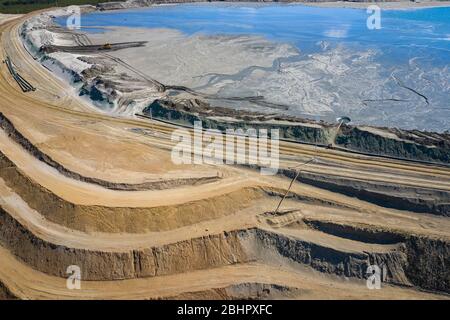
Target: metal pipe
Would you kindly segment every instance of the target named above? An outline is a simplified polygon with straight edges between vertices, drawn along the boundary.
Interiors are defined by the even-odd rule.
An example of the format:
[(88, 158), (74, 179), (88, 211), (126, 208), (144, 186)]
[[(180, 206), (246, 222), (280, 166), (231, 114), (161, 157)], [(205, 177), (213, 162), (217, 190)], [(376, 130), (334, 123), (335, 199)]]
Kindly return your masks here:
[[(297, 173), (291, 181), (289, 186), (283, 197), (280, 201), (274, 213), (277, 214), (280, 207), (282, 203), (288, 194), (289, 193), (294, 181), (297, 180), (297, 179), (301, 172), (299, 169)], [(316, 160), (316, 158), (315, 157), (296, 167), (300, 167), (308, 164)]]

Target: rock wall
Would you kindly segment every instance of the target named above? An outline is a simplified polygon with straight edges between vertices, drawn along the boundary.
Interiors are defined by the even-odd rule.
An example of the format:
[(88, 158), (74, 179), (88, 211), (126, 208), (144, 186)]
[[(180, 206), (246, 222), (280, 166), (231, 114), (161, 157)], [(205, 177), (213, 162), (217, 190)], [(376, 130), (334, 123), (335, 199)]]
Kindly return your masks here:
[[(366, 181), (362, 178), (357, 180), (345, 177), (314, 173), (305, 172), (301, 172), (298, 178), (300, 182), (331, 191), (353, 197), (385, 207), (424, 213), (429, 213), (444, 216), (450, 216), (450, 192), (444, 190), (414, 187), (399, 184), (379, 183), (371, 181)], [(280, 173), (292, 178), (297, 174), (294, 170), (282, 169)]]
[[(435, 238), (430, 238), (418, 235), (412, 235), (407, 233), (370, 227), (342, 225), (337, 223), (312, 220), (305, 220), (305, 223), (309, 226), (320, 231), (340, 237), (344, 238), (368, 243), (385, 244), (402, 243), (402, 254), (400, 262), (395, 259), (388, 259), (388, 270), (394, 270), (393, 274), (403, 274), (409, 283), (421, 288), (436, 291), (450, 292), (450, 244), (448, 240)], [(370, 259), (371, 263), (382, 264), (379, 258), (371, 254)]]
[[(227, 111), (223, 108), (212, 107), (208, 104), (194, 99), (177, 101), (166, 99), (157, 99), (150, 105), (142, 110), (144, 114), (151, 117), (184, 125), (192, 126), (195, 121), (202, 121), (203, 127), (224, 131), (228, 129), (245, 129), (249, 128), (260, 129), (279, 129), (280, 138), (321, 146), (328, 146), (332, 144), (336, 133), (336, 126), (331, 124), (309, 121), (305, 119), (286, 117), (277, 117), (269, 120), (263, 116), (232, 110)], [(342, 125), (340, 131), (337, 135), (335, 141), (336, 146), (348, 150), (367, 154), (422, 161), (427, 161), (450, 164), (450, 134), (445, 134), (421, 132), (419, 137), (417, 130), (412, 131), (384, 128), (377, 128), (381, 134), (372, 133), (354, 126)], [(224, 117), (235, 117), (236, 121), (227, 121)]]
[(37, 270), (57, 277), (67, 277), (66, 271), (69, 265), (75, 265), (80, 266), (83, 280), (115, 280), (164, 275), (203, 269), (248, 261), (246, 256), (241, 247), (236, 233), (224, 233), (197, 238), (157, 247), (119, 252), (98, 251), (76, 248), (72, 248), (48, 242), (37, 237), (13, 218), (0, 207), (0, 244), (7, 249), (25, 263)]
[(406, 242), (407, 252), (407, 258), (408, 264), (405, 270), (408, 277), (416, 286), (430, 290), (436, 290), (450, 293), (450, 242), (438, 239), (432, 240), (418, 236), (412, 236), (407, 238)]
[(387, 155), (400, 158), (404, 158), (416, 160), (430, 161), (450, 163), (450, 135), (446, 134), (427, 133), (435, 136), (435, 141), (423, 141), (428, 144), (418, 143), (411, 139), (414, 132), (409, 132), (405, 130), (395, 130), (406, 139), (391, 139), (369, 132), (362, 130), (357, 127), (344, 127), (341, 134), (336, 138), (336, 144), (352, 150), (381, 155)]

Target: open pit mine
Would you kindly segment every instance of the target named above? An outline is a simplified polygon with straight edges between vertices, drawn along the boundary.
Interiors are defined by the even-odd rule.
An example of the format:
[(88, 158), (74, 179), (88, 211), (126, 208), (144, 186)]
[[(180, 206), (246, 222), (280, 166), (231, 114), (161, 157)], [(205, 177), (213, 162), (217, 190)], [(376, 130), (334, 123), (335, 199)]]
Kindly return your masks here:
[[(118, 43), (94, 41), (82, 30), (69, 31), (50, 23), (55, 16), (67, 14), (63, 9), (48, 9), (19, 16), (0, 16), (0, 97), (0, 299), (450, 299), (450, 134), (356, 125), (343, 116), (338, 123), (307, 120), (294, 115), (260, 114), (252, 110), (223, 108), (213, 93), (201, 93), (188, 87), (158, 82), (158, 74), (144, 74), (114, 55), (125, 48), (139, 48), (144, 42), (131, 40)], [(229, 129), (279, 129), (277, 170), (275, 174), (261, 174), (263, 165), (250, 159), (241, 163), (225, 164), (212, 161), (173, 161), (173, 151), (179, 143), (172, 135), (178, 130), (190, 135), (199, 121), (207, 129), (222, 133)], [(230, 102), (268, 104), (259, 97), (229, 98)], [(84, 12), (109, 8), (84, 6)]]

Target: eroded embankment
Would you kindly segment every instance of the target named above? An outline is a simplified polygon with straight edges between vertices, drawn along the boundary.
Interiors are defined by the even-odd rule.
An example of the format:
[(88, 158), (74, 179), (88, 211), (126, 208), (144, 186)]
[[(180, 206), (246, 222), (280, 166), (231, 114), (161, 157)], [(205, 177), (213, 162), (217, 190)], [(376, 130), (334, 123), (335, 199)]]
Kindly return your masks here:
[(34, 157), (55, 169), (60, 173), (66, 177), (88, 183), (99, 185), (105, 188), (116, 190), (136, 191), (143, 190), (157, 190), (168, 189), (181, 186), (207, 183), (219, 180), (220, 177), (185, 178), (160, 180), (136, 184), (120, 183), (108, 181), (92, 177), (86, 177), (65, 167), (40, 150), (35, 146), (17, 130), (9, 119), (7, 119), (0, 111), (0, 128), (2, 128), (13, 141), (17, 143)]
[[(112, 110), (121, 112), (129, 106), (140, 106), (126, 111), (130, 114), (143, 109), (143, 113), (158, 119), (174, 121), (179, 123), (192, 125), (194, 121), (202, 121), (205, 128), (229, 129), (248, 128), (279, 129), (281, 138), (305, 143), (325, 145), (333, 144), (346, 150), (367, 154), (430, 162), (450, 163), (450, 135), (445, 133), (435, 133), (396, 129), (369, 127), (369, 131), (360, 126), (342, 125), (340, 132), (336, 133), (337, 125), (329, 123), (313, 121), (296, 117), (267, 115), (221, 107), (213, 107), (207, 101), (208, 97), (204, 97), (193, 90), (182, 86), (165, 86), (134, 69), (144, 80), (136, 80), (134, 76), (123, 76), (114, 71), (114, 64), (119, 63), (131, 67), (123, 61), (108, 61), (115, 58), (104, 53), (91, 57), (72, 56), (68, 53), (59, 52), (59, 54), (66, 55), (64, 59), (49, 55), (40, 51), (41, 46), (60, 41), (70, 45), (87, 45), (76, 39), (87, 38), (84, 34), (56, 31), (51, 16), (48, 12), (27, 20), (20, 29), (24, 43), (38, 56), (42, 63), (52, 61), (59, 71), (70, 75), (71, 80), (79, 83), (82, 93), (88, 95), (95, 104), (105, 105)], [(183, 91), (191, 98), (179, 99), (170, 96), (170, 90)], [(59, 9), (52, 13), (57, 16), (70, 14), (66, 9)], [(95, 7), (83, 7), (83, 10), (94, 11)], [(131, 94), (123, 94), (131, 91), (136, 91)], [(150, 3), (143, 3), (144, 7)], [(233, 99), (245, 99), (239, 97)]]
[(304, 218), (303, 221), (306, 225), (313, 229), (342, 238), (343, 238), (366, 243), (381, 244), (393, 244), (400, 243), (405, 241), (405, 235), (399, 232), (395, 232), (391, 230), (387, 230), (366, 226), (367, 227), (359, 226), (352, 226), (344, 224), (341, 224), (329, 221), (324, 221), (311, 218)]
[(113, 232), (142, 233), (150, 231), (164, 231), (232, 214), (250, 205), (250, 202), (264, 197), (266, 193), (262, 188), (256, 187), (244, 188), (217, 196), (175, 205), (152, 207), (111, 207), (96, 205), (91, 206), (74, 204), (61, 198), (23, 174), (7, 157), (0, 153), (0, 177), (5, 181), (6, 185), (16, 193), (33, 209), (37, 211), (50, 221), (76, 230), (91, 232)]
[(380, 129), (387, 133), (396, 135), (397, 139), (390, 138), (351, 126), (344, 126), (341, 133), (336, 137), (336, 143), (351, 150), (361, 151), (367, 153), (383, 155), (387, 155), (395, 157), (426, 161), (435, 161), (450, 164), (450, 135), (426, 132), (415, 130), (410, 131), (397, 129), (390, 129), (386, 128)]
[(384, 265), (387, 272), (385, 281), (399, 285), (412, 285), (431, 290), (450, 292), (448, 267), (450, 254), (450, 244), (443, 240), (437, 240), (422, 236), (402, 235), (403, 242), (392, 248), (378, 252), (352, 251), (344, 251), (309, 241), (263, 229), (254, 228), (220, 233), (154, 247), (118, 252), (100, 251), (72, 248), (48, 242), (36, 236), (14, 219), (4, 210), (0, 208), (0, 244), (27, 264), (39, 271), (64, 278), (68, 265), (80, 265), (84, 280), (112, 280), (159, 276), (253, 261), (259, 261), (270, 264), (284, 263), (305, 265), (324, 273), (363, 279), (368, 265), (373, 264)]
[[(34, 209), (50, 221), (68, 228), (88, 232), (103, 232), (116, 233), (120, 232), (135, 233), (143, 233), (151, 231), (160, 231), (169, 230), (233, 214), (241, 210), (251, 206), (252, 202), (266, 198), (277, 197), (283, 194), (284, 190), (275, 188), (255, 186), (245, 187), (219, 195), (198, 200), (191, 201), (179, 204), (150, 207), (114, 207), (98, 205), (82, 205), (65, 200), (39, 184), (24, 173), (9, 159), (0, 152), (0, 177), (4, 180), (6, 185), (24, 200), (30, 208)], [(335, 202), (298, 194), (293, 194), (294, 199), (303, 202), (335, 207), (349, 207)]]
[(407, 255), (408, 264), (406, 268), (406, 273), (412, 283), (422, 288), (433, 290), (440, 290), (449, 293), (450, 291), (450, 246), (448, 242), (441, 240), (432, 240), (413, 236), (406, 239)]
[[(443, 291), (450, 292), (450, 243), (442, 239), (435, 239), (417, 235), (412, 235), (399, 231), (390, 230), (380, 227), (373, 228), (368, 226), (341, 224), (329, 221), (321, 221), (314, 219), (304, 219), (304, 222), (309, 226), (320, 231), (340, 237), (357, 241), (368, 243), (387, 244), (398, 243), (402, 243), (402, 251), (406, 259), (401, 269), (396, 266), (392, 266), (396, 273), (402, 272), (412, 284), (424, 289)], [(381, 265), (382, 264), (377, 257), (373, 257), (373, 263)]]
[(14, 300), (18, 298), (3, 284), (0, 280), (0, 300)]
[[(325, 146), (335, 142), (337, 146), (350, 150), (368, 154), (415, 160), (445, 163), (450, 163), (450, 135), (444, 134), (384, 128), (376, 128), (379, 134), (359, 129), (358, 127), (342, 124), (341, 129), (337, 134), (335, 126), (322, 122), (309, 121), (305, 119), (291, 117), (259, 115), (253, 113), (214, 107), (205, 102), (195, 99), (180, 99), (176, 100), (167, 98), (168, 99), (157, 99), (142, 112), (158, 119), (173, 121), (180, 124), (193, 126), (194, 121), (202, 121), (203, 127), (222, 130), (231, 129), (246, 129), (250, 127), (256, 129), (262, 128), (267, 129), (279, 129), (280, 138), (292, 140), (300, 142)], [(234, 121), (229, 121), (230, 117), (234, 118)]]
[[(182, 86), (166, 86), (140, 72), (126, 63), (103, 52), (92, 57), (82, 57), (59, 51), (62, 56), (58, 57), (41, 51), (42, 46), (63, 43), (68, 46), (80, 46), (83, 51), (90, 42), (85, 34), (56, 30), (52, 16), (70, 15), (68, 9), (60, 9), (50, 12), (45, 12), (24, 22), (20, 31), (24, 43), (44, 64), (50, 61), (49, 65), (55, 65), (58, 71), (69, 75), (71, 81), (80, 83), (76, 86), (82, 88), (81, 93), (88, 95), (95, 104), (105, 105), (112, 110), (121, 112), (129, 106), (140, 105), (136, 109), (132, 107), (126, 111), (129, 115), (144, 108), (143, 113), (164, 120), (174, 120), (180, 123), (191, 124), (197, 120), (202, 120), (206, 128), (263, 128), (267, 129), (276, 128), (280, 130), (280, 137), (306, 143), (326, 145), (336, 143), (336, 147), (342, 147), (347, 150), (376, 155), (450, 164), (450, 135), (446, 133), (423, 132), (416, 130), (406, 130), (358, 126), (342, 125), (340, 132), (336, 134), (337, 124), (313, 121), (296, 117), (266, 115), (220, 107), (212, 107), (207, 101), (208, 97)], [(118, 63), (132, 69), (132, 73), (143, 79), (137, 80), (135, 76), (121, 76), (114, 66)], [(170, 95), (170, 90), (184, 91), (190, 99), (176, 99)], [(120, 3), (125, 6), (147, 6), (154, 3), (134, 1), (128, 4)], [(82, 11), (90, 11), (101, 9), (101, 7), (83, 6)], [(231, 97), (235, 99), (244, 101), (246, 97)], [(123, 93), (133, 91), (132, 95)]]
[(246, 241), (246, 246), (250, 247), (252, 252), (256, 253), (261, 260), (270, 260), (279, 256), (284, 257), (288, 261), (309, 266), (318, 271), (325, 273), (334, 275), (364, 279), (366, 275), (366, 271), (372, 260), (376, 259), (381, 264), (386, 265), (389, 272), (388, 276), (386, 280), (391, 283), (403, 285), (411, 285), (403, 270), (406, 260), (405, 254), (400, 250), (390, 250), (379, 252), (360, 252), (351, 250), (343, 251), (327, 246), (320, 245), (310, 241), (298, 239), (294, 237), (270, 231), (255, 228), (254, 232), (248, 233), (242, 236)]
[[(396, 209), (429, 213), (446, 216), (450, 215), (450, 192), (440, 190), (385, 183), (379, 183), (357, 179), (351, 179), (344, 177), (323, 174), (302, 172), (298, 179), (303, 183), (324, 189), (354, 197), (379, 205)], [(9, 120), (0, 112), (0, 126), (13, 141), (17, 143), (34, 157), (53, 168), (66, 177), (88, 183), (96, 184), (109, 189), (133, 191), (142, 190), (156, 190), (167, 189), (187, 185), (208, 183), (221, 179), (217, 177), (191, 178), (182, 179), (162, 180), (137, 184), (116, 183), (95, 178), (85, 177), (66, 168), (41, 151), (19, 132)], [(297, 172), (283, 168), (280, 173), (292, 178)]]
[[(143, 114), (150, 115), (154, 118), (170, 121), (179, 124), (184, 125), (193, 126), (195, 121), (201, 121), (204, 129), (217, 129), (223, 132), (228, 129), (240, 129), (247, 130), (248, 128), (257, 129), (267, 129), (270, 134), (270, 129), (279, 129), (279, 138), (296, 140), (311, 143), (315, 143), (325, 145), (329, 143), (329, 140), (332, 135), (332, 128), (318, 125), (304, 119), (297, 119), (297, 122), (292, 121), (287, 124), (280, 121), (286, 120), (281, 117), (269, 117), (266, 115), (224, 108), (212, 107), (209, 104), (198, 99), (185, 99), (176, 101), (168, 99), (157, 99), (149, 106), (143, 110)], [(223, 118), (233, 118), (237, 121), (227, 121)], [(269, 122), (268, 118), (280, 122)]]
[(197, 238), (166, 245), (139, 250), (131, 250), (119, 252), (110, 252), (71, 248), (45, 241), (36, 236), (14, 219), (4, 210), (0, 208), (0, 244), (34, 269), (54, 276), (65, 277), (68, 265), (78, 265), (81, 269), (84, 280), (115, 280), (157, 276), (178, 273), (249, 261), (239, 242), (237, 233), (224, 233)]
[[(443, 190), (410, 186), (383, 182), (381, 183), (365, 180), (362, 177), (358, 179), (353, 179), (341, 176), (315, 173), (302, 171), (297, 179), (301, 182), (323, 189), (353, 197), (385, 207), (410, 211), (428, 213), (444, 216), (450, 216), (450, 192)], [(288, 169), (282, 169), (280, 173), (291, 178), (295, 177), (298, 172)]]
[(244, 282), (242, 283), (236, 284), (220, 288), (215, 288), (201, 291), (185, 292), (175, 296), (164, 297), (163, 299), (174, 300), (254, 300), (286, 299), (293, 298), (299, 295), (308, 292), (307, 290), (297, 288), (289, 286), (255, 282)]

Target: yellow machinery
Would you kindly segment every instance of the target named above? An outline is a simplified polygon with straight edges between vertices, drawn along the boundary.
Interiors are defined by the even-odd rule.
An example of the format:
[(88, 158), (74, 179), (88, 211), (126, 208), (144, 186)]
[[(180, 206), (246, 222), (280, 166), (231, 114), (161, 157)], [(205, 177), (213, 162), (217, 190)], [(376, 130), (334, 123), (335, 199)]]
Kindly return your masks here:
[(104, 44), (100, 49), (103, 50), (108, 50), (112, 48), (111, 44), (109, 43)]

